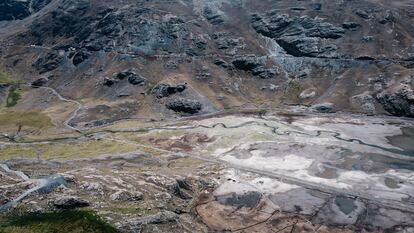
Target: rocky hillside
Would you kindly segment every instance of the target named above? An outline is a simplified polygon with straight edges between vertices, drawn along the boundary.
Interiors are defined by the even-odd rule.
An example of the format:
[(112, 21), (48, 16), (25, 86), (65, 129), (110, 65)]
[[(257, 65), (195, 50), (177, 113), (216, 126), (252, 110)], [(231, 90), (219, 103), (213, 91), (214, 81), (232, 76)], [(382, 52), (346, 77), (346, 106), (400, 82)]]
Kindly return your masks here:
[(413, 69), (414, 65), (414, 3), (409, 0), (386, 1), (382, 0), (341, 1), (321, 0), (281, 0), (277, 1), (265, 0), (191, 0), (155, 1), (133, 0), (120, 1), (110, 0), (8, 0), (0, 2), (0, 71), (9, 78), (0, 79), (0, 103), (5, 104), (8, 92), (13, 86), (21, 89), (21, 98), (14, 107), (20, 109), (38, 108), (46, 111), (56, 107), (51, 97), (39, 91), (40, 86), (49, 88), (68, 100), (74, 101), (81, 105), (68, 123), (73, 126), (92, 126), (127, 118), (159, 118), (215, 112), (220, 110), (236, 108), (270, 108), (288, 105), (303, 105), (314, 111), (330, 112), (344, 111), (414, 117)]

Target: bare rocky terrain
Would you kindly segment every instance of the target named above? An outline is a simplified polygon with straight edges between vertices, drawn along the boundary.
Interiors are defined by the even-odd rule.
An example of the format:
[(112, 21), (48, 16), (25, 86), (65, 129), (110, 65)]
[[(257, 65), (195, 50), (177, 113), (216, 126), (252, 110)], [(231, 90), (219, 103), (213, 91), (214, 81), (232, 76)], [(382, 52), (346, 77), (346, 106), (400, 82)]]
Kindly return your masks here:
[(151, 0), (5, 0), (0, 3), (0, 232), (291, 232), (394, 232), (409, 233), (414, 231), (413, 165), (414, 147), (414, 3), (409, 0), (337, 0), (259, 0)]

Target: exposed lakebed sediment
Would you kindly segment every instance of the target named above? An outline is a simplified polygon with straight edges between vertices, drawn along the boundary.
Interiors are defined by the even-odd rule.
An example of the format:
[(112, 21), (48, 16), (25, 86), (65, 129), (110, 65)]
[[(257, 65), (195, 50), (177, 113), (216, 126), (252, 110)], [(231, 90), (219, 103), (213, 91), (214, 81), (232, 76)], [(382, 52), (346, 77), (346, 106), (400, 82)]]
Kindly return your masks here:
[[(280, 212), (295, 214), (301, 217), (293, 222), (309, 221), (315, 224), (325, 224), (339, 226), (367, 227), (371, 229), (390, 229), (399, 226), (414, 226), (414, 182), (412, 174), (414, 167), (414, 158), (411, 148), (413, 140), (412, 134), (413, 124), (411, 120), (383, 117), (370, 117), (346, 115), (277, 115), (268, 114), (264, 116), (231, 115), (162, 123), (148, 123), (147, 127), (133, 127), (133, 121), (127, 123), (128, 128), (120, 123), (97, 129), (86, 140), (96, 140), (97, 134), (101, 140), (106, 138), (136, 145), (137, 149), (150, 148), (167, 156), (172, 156), (176, 159), (188, 157), (222, 166), (216, 188), (204, 193), (195, 209), (205, 224), (214, 229), (222, 229), (240, 230), (245, 227), (259, 226), (275, 218), (280, 218)], [(79, 165), (89, 162), (115, 161), (128, 159), (114, 155), (106, 155), (102, 158), (85, 158), (68, 161), (60, 160), (59, 166), (65, 167), (64, 163)], [(20, 146), (30, 147), (46, 143), (41, 141), (34, 143), (15, 143)], [(73, 139), (48, 142), (54, 144), (73, 143)], [(251, 215), (253, 220), (245, 222), (241, 219)], [(4, 147), (14, 146), (9, 141)]]

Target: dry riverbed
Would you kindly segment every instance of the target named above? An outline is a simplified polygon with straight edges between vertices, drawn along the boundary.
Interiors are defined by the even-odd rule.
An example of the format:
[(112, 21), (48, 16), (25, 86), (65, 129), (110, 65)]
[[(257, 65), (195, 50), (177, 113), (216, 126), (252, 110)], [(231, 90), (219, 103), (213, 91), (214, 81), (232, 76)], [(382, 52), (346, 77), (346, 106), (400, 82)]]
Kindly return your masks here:
[(106, 221), (122, 232), (208, 232), (212, 230), (238, 232), (414, 232), (414, 141), (412, 120), (384, 117), (372, 117), (344, 115), (273, 114), (269, 113), (263, 116), (237, 114), (190, 119), (171, 122), (144, 122), (126, 121), (90, 130), (82, 135), (53, 139), (29, 141), (29, 137), (13, 142), (4, 139), (0, 145), (0, 163), (4, 164), (0, 169), (0, 204), (3, 208), (2, 219), (14, 213), (43, 212), (79, 207), (96, 212)]

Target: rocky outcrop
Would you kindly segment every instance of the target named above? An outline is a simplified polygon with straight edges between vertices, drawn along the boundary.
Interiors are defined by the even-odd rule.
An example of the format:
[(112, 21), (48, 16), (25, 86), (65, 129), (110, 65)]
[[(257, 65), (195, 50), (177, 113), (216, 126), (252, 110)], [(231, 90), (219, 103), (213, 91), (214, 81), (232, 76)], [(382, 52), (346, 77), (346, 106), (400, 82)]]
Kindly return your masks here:
[(224, 23), (225, 19), (224, 15), (209, 7), (205, 7), (203, 13), (204, 17), (212, 24), (214, 25), (218, 25)]
[(179, 98), (171, 101), (166, 104), (166, 107), (171, 110), (178, 113), (187, 114), (195, 114), (201, 111), (202, 109), (202, 104), (199, 102), (195, 100), (192, 100)]
[(116, 78), (120, 80), (124, 80), (124, 79), (128, 80), (129, 83), (133, 85), (144, 85), (146, 81), (146, 79), (133, 70), (126, 70), (124, 71), (119, 73), (115, 75)]
[(86, 207), (90, 205), (88, 201), (83, 200), (78, 197), (74, 196), (63, 196), (58, 198), (53, 202), (53, 206), (58, 209), (73, 209), (82, 207)]
[(173, 212), (169, 211), (163, 211), (156, 214), (134, 219), (130, 219), (125, 222), (121, 223), (119, 227), (122, 231), (127, 232), (141, 232), (141, 230), (144, 225), (153, 224), (164, 224), (178, 221), (179, 217), (179, 215)]
[(143, 200), (144, 196), (144, 195), (142, 192), (136, 191), (118, 190), (110, 196), (111, 200), (116, 201), (138, 201)]
[(73, 65), (77, 66), (82, 63), (86, 60), (91, 56), (91, 53), (85, 50), (82, 50), (80, 51), (74, 55), (73, 60), (72, 58)]
[(235, 58), (232, 62), (235, 68), (240, 69), (238, 70), (248, 71), (252, 73), (254, 75), (263, 79), (267, 79), (272, 78), (278, 75), (278, 71), (276, 69), (270, 68), (266, 68), (265, 64), (263, 60), (253, 55), (247, 55), (245, 56), (240, 56)]
[(41, 57), (33, 63), (33, 67), (41, 74), (57, 69), (60, 66), (64, 59), (63, 55), (58, 52), (60, 51), (54, 51), (46, 54), (45, 56)]
[(49, 80), (46, 78), (40, 78), (38, 79), (31, 83), (33, 84), (30, 84), (34, 87), (40, 87), (46, 85), (46, 84)]
[(163, 98), (168, 97), (177, 93), (180, 93), (186, 90), (186, 86), (181, 84), (179, 85), (174, 86), (167, 84), (160, 84), (156, 86), (155, 86), (153, 90), (152, 91), (153, 95), (160, 99)]
[(397, 89), (392, 91), (390, 90), (386, 90), (378, 94), (376, 97), (386, 111), (393, 115), (397, 116), (414, 117), (414, 93), (411, 87), (407, 84), (403, 84), (396, 88)]
[(253, 28), (259, 33), (267, 37), (273, 38), (286, 52), (294, 56), (319, 57), (338, 57), (336, 46), (329, 43), (329, 40), (334, 40), (342, 37), (344, 33), (344, 29), (340, 28), (316, 18), (311, 18), (307, 16), (299, 17), (291, 17), (286, 14), (281, 14), (276, 11), (272, 11), (264, 14), (253, 14), (251, 21)]
[(343, 28), (346, 29), (351, 30), (355, 30), (361, 27), (361, 24), (354, 22), (344, 22), (342, 25)]
[(356, 107), (360, 109), (361, 111), (365, 113), (372, 114), (376, 113), (376, 109), (375, 104), (376, 101), (374, 97), (371, 95), (367, 93), (363, 93), (352, 97), (351, 99), (351, 103)]

